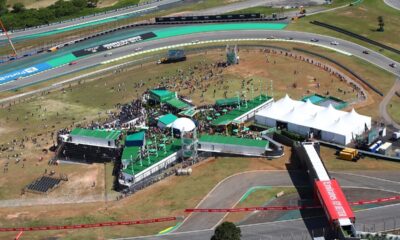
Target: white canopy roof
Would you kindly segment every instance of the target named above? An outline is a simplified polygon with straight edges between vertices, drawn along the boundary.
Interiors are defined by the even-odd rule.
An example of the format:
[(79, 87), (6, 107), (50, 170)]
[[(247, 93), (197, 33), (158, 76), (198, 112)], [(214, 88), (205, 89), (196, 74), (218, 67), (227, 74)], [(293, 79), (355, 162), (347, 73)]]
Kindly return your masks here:
[(196, 126), (192, 120), (188, 118), (179, 118), (175, 120), (172, 125), (172, 128), (179, 130), (181, 132), (188, 132), (194, 130)]
[(361, 134), (365, 130), (365, 125), (370, 129), (371, 123), (371, 117), (358, 114), (354, 109), (350, 112), (341, 111), (336, 109), (331, 105), (327, 107), (319, 106), (314, 104), (309, 100), (305, 102), (293, 100), (287, 94), (285, 97), (272, 104), (272, 106), (257, 113), (255, 118), (265, 118), (282, 122), (291, 123), (289, 124), (310, 128), (312, 128), (348, 137), (350, 137), (355, 134)]

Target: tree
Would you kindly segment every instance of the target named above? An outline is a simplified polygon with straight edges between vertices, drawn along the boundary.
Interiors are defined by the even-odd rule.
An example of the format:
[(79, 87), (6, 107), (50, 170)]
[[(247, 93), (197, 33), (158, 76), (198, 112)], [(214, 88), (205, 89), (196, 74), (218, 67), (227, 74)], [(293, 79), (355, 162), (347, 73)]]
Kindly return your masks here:
[(98, 6), (97, 5), (99, 1), (100, 0), (88, 0), (87, 2), (87, 6), (90, 7), (94, 8)]
[(240, 240), (241, 238), (241, 231), (234, 223), (230, 222), (224, 222), (218, 226), (215, 230), (214, 234), (211, 239), (212, 240)]
[(26, 9), (23, 3), (15, 3), (12, 8), (12, 13), (19, 13), (25, 11)]
[(379, 28), (376, 30), (382, 32), (384, 31), (384, 24), (385, 26), (383, 16), (379, 16), (378, 19), (378, 24)]
[(72, 4), (76, 7), (80, 8), (81, 9), (86, 8), (88, 4), (87, 0), (72, 0)]
[(6, 5), (7, 1), (8, 0), (0, 0), (0, 15), (6, 14), (8, 12), (7, 3)]

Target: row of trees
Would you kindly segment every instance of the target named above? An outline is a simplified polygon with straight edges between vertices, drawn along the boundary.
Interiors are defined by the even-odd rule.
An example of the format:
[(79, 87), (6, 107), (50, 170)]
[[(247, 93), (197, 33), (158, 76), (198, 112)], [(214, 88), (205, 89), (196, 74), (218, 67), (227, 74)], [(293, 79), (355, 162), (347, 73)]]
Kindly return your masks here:
[(74, 17), (82, 15), (89, 14), (94, 12), (96, 7), (99, 0), (73, 0), (69, 1), (59, 0), (53, 4), (45, 8), (35, 9), (26, 9), (23, 3), (15, 3), (9, 11), (9, 6), (7, 6), (6, 0), (0, 0), (0, 15), (7, 29), (11, 30), (13, 29), (17, 29), (36, 26), (46, 24), (63, 19), (70, 17)]

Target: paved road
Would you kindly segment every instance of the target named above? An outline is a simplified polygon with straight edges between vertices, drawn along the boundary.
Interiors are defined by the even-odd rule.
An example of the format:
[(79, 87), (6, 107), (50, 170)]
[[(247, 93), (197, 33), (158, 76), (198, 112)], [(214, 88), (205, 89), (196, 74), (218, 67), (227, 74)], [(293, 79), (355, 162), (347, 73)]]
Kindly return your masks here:
[[(272, 240), (287, 239), (311, 239), (310, 234), (307, 230), (307, 226), (314, 226), (317, 228), (322, 228), (326, 226), (326, 222), (325, 217), (315, 217), (317, 218), (305, 219), (301, 219), (277, 222), (273, 222), (256, 224), (240, 226), (242, 234), (242, 239), (251, 240), (264, 240), (268, 239)], [(400, 204), (390, 205), (382, 207), (359, 211), (355, 213), (357, 221), (356, 225), (360, 230), (364, 225), (369, 226), (374, 226), (376, 231), (382, 231), (385, 227), (382, 220), (393, 219), (398, 219), (400, 214), (399, 212)], [(213, 234), (214, 230), (209, 229), (205, 230), (186, 232), (172, 233), (159, 236), (147, 236), (127, 238), (119, 238), (118, 240), (142, 239), (151, 240), (200, 240), (209, 239)]]
[(400, 0), (384, 0), (385, 4), (386, 4), (391, 7), (400, 11)]
[[(354, 43), (336, 38), (311, 33), (279, 30), (238, 30), (236, 31), (218, 31), (179, 36), (134, 44), (112, 50), (113, 54), (112, 58), (120, 57), (133, 52), (137, 47), (141, 47), (145, 50), (183, 43), (188, 43), (194, 40), (206, 41), (208, 40), (231, 39), (262, 38), (273, 36), (276, 38), (285, 39), (292, 37), (293, 39), (310, 43), (310, 39), (315, 38), (319, 39), (318, 43), (324, 46), (331, 47), (330, 43), (334, 41), (338, 42), (339, 46), (334, 46), (334, 48), (350, 53), (355, 56), (371, 63), (400, 77), (400, 67), (393, 68), (388, 65), (395, 61), (377, 52), (371, 51), (364, 47)], [(0, 85), (0, 92), (17, 88), (53, 78), (93, 66), (97, 65), (102, 61), (106, 60), (103, 52), (78, 61), (78, 64), (70, 66), (65, 66), (15, 81)], [(368, 50), (371, 54), (362, 54), (363, 50)], [(400, 63), (396, 63), (399, 67)], [(278, 41), (276, 39), (272, 41)]]
[[(138, 11), (146, 9), (156, 9), (172, 4), (181, 2), (184, 0), (163, 0), (156, 2), (136, 7), (108, 13), (95, 16), (89, 16), (84, 18), (76, 19), (72, 21), (61, 23), (54, 24), (49, 26), (45, 26), (38, 28), (28, 29), (24, 31), (20, 31), (11, 33), (11, 38), (15, 38), (23, 36), (36, 34), (54, 31), (58, 29), (71, 27), (73, 26), (82, 25), (86, 23), (100, 20), (105, 18), (109, 18), (120, 15), (127, 14), (133, 14)], [(135, 16), (139, 16), (145, 14), (144, 10)], [(4, 35), (0, 36), (0, 40), (6, 39)]]
[[(295, 171), (291, 172), (283, 171), (257, 171), (234, 175), (222, 181), (202, 200), (198, 206), (200, 208), (221, 208), (232, 207), (240, 198), (249, 187), (262, 185), (275, 186), (285, 186), (292, 185), (301, 186), (310, 185), (307, 176), (304, 172)], [(302, 219), (279, 222), (273, 222), (247, 225), (241, 226), (243, 239), (282, 239), (290, 239), (290, 235), (284, 235), (284, 233), (291, 233), (295, 236), (302, 236), (297, 239), (308, 239), (310, 236), (307, 229), (317, 229), (325, 227), (327, 223), (324, 216), (310, 219)], [(343, 187), (350, 187), (367, 188), (378, 189), (387, 191), (400, 192), (400, 176), (392, 171), (385, 172), (379, 171), (365, 171), (360, 172), (331, 172), (332, 176), (337, 179)], [(170, 239), (191, 239), (195, 240), (199, 239), (209, 239), (213, 232), (212, 228), (224, 217), (224, 214), (218, 213), (199, 213), (190, 215), (178, 230), (173, 233), (160, 236), (152, 236), (132, 238), (120, 238), (123, 239), (155, 239), (159, 240)], [(376, 231), (382, 230), (386, 227), (383, 223), (385, 219), (392, 219), (400, 217), (399, 204), (392, 205), (356, 212), (357, 226), (359, 230), (363, 230), (364, 225), (369, 226), (374, 225)]]
[(386, 123), (393, 126), (394, 128), (399, 129), (400, 129), (400, 124), (396, 123), (391, 117), (388, 113), (387, 108), (387, 106), (394, 95), (395, 95), (396, 91), (399, 91), (400, 93), (400, 79), (397, 79), (397, 80), (381, 102), (379, 106), (379, 111), (380, 115)]
[[(307, 174), (302, 171), (257, 171), (255, 172), (243, 173), (236, 175), (230, 177), (221, 182), (200, 202), (196, 208), (230, 208), (234, 207), (246, 191), (250, 188), (256, 186), (309, 186), (309, 180)], [(363, 176), (363, 173), (349, 173), (335, 172), (330, 175), (338, 180), (343, 187), (356, 187), (376, 189), (400, 193), (400, 175), (395, 180), (382, 179), (376, 176)], [(211, 229), (218, 225), (223, 219), (226, 213), (193, 213), (188, 216), (180, 227), (176, 232), (185, 232), (198, 230)], [(385, 176), (383, 172), (379, 176)]]

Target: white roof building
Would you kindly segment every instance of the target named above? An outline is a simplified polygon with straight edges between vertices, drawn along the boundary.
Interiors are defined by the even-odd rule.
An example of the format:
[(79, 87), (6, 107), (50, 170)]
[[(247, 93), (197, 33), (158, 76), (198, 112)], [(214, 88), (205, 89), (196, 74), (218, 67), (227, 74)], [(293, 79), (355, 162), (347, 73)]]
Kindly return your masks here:
[(183, 132), (188, 132), (192, 131), (196, 128), (195, 124), (191, 119), (182, 117), (175, 120), (172, 124), (172, 128), (178, 130), (182, 133)]
[(357, 113), (354, 109), (350, 112), (341, 111), (336, 109), (331, 105), (324, 107), (313, 104), (309, 100), (306, 102), (294, 100), (287, 95), (285, 97), (272, 104), (271, 107), (265, 109), (257, 113), (255, 117), (255, 123), (276, 128), (278, 122), (279, 123), (287, 124), (288, 130), (305, 136), (312, 132), (317, 134), (322, 140), (336, 143), (346, 145), (357, 135), (362, 134), (367, 126), (368, 130), (371, 126), (371, 117), (365, 116)]

